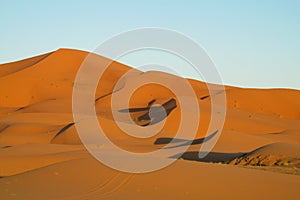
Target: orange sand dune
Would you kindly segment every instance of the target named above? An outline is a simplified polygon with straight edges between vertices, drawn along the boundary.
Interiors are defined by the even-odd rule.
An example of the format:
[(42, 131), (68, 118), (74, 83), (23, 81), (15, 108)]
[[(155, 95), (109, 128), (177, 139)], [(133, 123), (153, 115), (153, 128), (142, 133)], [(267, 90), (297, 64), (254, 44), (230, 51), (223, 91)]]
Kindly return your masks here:
[[(247, 89), (225, 86), (227, 101), (227, 113), (225, 123), (219, 139), (213, 150), (204, 158), (199, 159), (198, 155), (200, 147), (204, 143), (211, 116), (211, 95), (219, 95), (220, 91), (209, 92), (206, 84), (199, 81), (187, 79), (156, 71), (142, 72), (100, 56), (94, 54), (93, 59), (101, 67), (110, 64), (99, 81), (95, 96), (95, 110), (99, 122), (108, 137), (113, 143), (126, 150), (139, 153), (162, 149), (175, 137), (176, 141), (171, 148), (178, 149), (183, 146), (189, 147), (174, 164), (161, 170), (145, 174), (129, 174), (110, 169), (94, 159), (83, 146), (75, 126), (80, 122), (74, 121), (72, 111), (72, 94), (77, 71), (89, 53), (76, 50), (60, 49), (54, 52), (15, 62), (0, 65), (0, 199), (171, 199), (214, 199), (218, 198), (231, 199), (253, 199), (258, 197), (265, 199), (299, 199), (300, 193), (300, 91), (288, 89)], [(179, 139), (176, 136), (182, 116), (191, 116), (195, 110), (181, 110), (179, 99), (170, 88), (154, 83), (150, 83), (137, 88), (132, 94), (128, 103), (123, 100), (131, 91), (132, 87), (139, 85), (141, 80), (163, 80), (176, 87), (182, 83), (189, 83), (197, 98), (197, 102), (201, 110), (200, 120), (194, 123), (199, 125), (195, 138), (191, 140), (186, 132)], [(136, 138), (127, 134), (118, 126), (117, 122), (126, 125), (130, 128), (137, 125), (140, 127), (155, 126), (165, 123), (161, 130), (154, 136), (145, 138)], [(118, 152), (102, 144), (99, 149), (113, 156), (118, 156)], [(209, 137), (215, 137), (216, 133), (212, 132)], [(167, 159), (175, 159), (175, 154)], [(111, 107), (112, 100), (116, 103)]]

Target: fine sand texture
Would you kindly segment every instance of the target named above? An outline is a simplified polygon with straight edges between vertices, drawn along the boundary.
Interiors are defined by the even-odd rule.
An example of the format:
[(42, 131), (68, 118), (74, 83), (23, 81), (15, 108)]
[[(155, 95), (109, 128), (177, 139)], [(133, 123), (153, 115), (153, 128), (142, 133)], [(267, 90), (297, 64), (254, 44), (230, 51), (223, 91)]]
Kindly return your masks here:
[[(125, 65), (94, 54), (92, 58), (99, 68), (109, 65), (100, 78), (95, 93), (94, 102), (95, 112), (99, 123), (107, 136), (113, 144), (125, 150), (140, 154), (164, 149), (169, 143), (176, 153), (166, 158), (175, 161), (170, 165), (157, 171), (146, 173), (127, 173), (112, 169), (94, 158), (85, 148), (76, 127), (84, 122), (74, 120), (72, 109), (72, 97), (76, 75), (81, 65), (90, 53), (82, 51), (67, 49), (60, 49), (54, 52), (15, 62), (0, 65), (0, 199), (46, 199), (93, 199), (251, 199), (300, 199), (300, 91), (289, 89), (250, 89), (225, 86), (226, 100), (226, 117), (223, 129), (206, 134), (211, 120), (211, 100), (213, 95), (219, 95), (220, 91), (208, 91), (207, 83), (183, 78), (157, 71), (142, 72)], [(195, 122), (198, 126), (194, 138), (190, 138), (188, 128), (181, 131), (181, 138), (176, 137), (183, 116), (189, 120), (196, 110), (183, 110), (177, 95), (168, 87), (155, 83), (159, 79), (180, 89), (180, 82), (188, 83), (195, 95), (196, 101), (201, 111), (200, 120)], [(100, 141), (96, 148), (113, 159), (126, 161), (127, 158), (119, 155), (119, 151)], [(211, 138), (216, 137), (220, 132), (220, 137), (211, 152), (204, 158), (198, 157), (201, 146)], [(121, 123), (131, 131), (135, 125), (144, 131), (149, 127), (162, 126), (156, 135), (149, 135), (147, 131), (133, 132), (129, 134), (119, 127)], [(166, 155), (156, 156), (148, 158), (157, 161)], [(140, 85), (143, 80), (148, 80), (154, 82)], [(85, 130), (93, 132), (91, 127), (87, 126)], [(130, 94), (129, 101), (123, 100)], [(180, 152), (183, 147), (187, 148), (185, 152)], [(192, 97), (186, 95), (187, 102)], [(137, 85), (135, 92), (130, 91)]]

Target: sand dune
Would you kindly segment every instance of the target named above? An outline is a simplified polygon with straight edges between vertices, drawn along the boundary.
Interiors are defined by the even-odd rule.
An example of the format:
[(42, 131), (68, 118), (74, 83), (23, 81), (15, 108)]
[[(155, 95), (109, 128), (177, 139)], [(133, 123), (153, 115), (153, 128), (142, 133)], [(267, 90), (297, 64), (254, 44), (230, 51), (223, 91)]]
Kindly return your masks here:
[[(183, 78), (161, 72), (141, 72), (117, 62), (112, 62), (99, 81), (95, 96), (95, 109), (99, 122), (113, 143), (124, 149), (135, 152), (147, 152), (164, 148), (174, 138), (171, 148), (178, 149), (188, 145), (187, 151), (172, 165), (164, 169), (146, 174), (125, 174), (109, 168), (94, 159), (83, 146), (75, 126), (78, 122), (74, 121), (72, 111), (72, 94), (76, 73), (82, 63), (89, 53), (70, 49), (60, 49), (54, 52), (15, 62), (0, 65), (0, 199), (155, 199), (197, 199), (201, 198), (210, 199), (222, 198), (243, 199), (263, 198), (268, 199), (298, 199), (300, 192), (300, 153), (300, 91), (288, 89), (248, 89), (225, 86), (227, 100), (227, 114), (223, 130), (215, 130), (206, 135), (211, 115), (211, 96), (221, 94), (218, 90), (209, 93), (207, 85), (202, 82)], [(202, 112), (195, 138), (189, 138), (187, 133), (177, 139), (176, 134), (183, 114), (192, 115), (194, 110), (186, 110), (182, 114), (178, 97), (168, 88), (158, 84), (150, 83), (137, 88), (132, 94), (128, 104), (123, 101), (133, 87), (139, 84), (141, 80), (163, 80), (174, 86), (188, 81), (197, 97), (197, 102)], [(119, 128), (117, 122), (130, 127), (137, 125), (141, 127), (164, 125), (156, 135), (144, 139), (132, 137)], [(218, 131), (222, 132), (214, 149), (205, 158), (199, 159), (198, 154), (202, 144), (216, 135)], [(92, 57), (101, 67), (112, 61), (101, 56)], [(114, 156), (116, 152), (103, 145), (100, 149)], [(112, 110), (111, 102), (114, 98), (115, 103)], [(169, 159), (175, 159), (176, 155), (172, 155)]]
[(281, 143), (275, 143), (267, 145), (266, 145), (246, 154), (243, 155), (231, 161), (232, 164), (243, 165), (247, 165), (268, 166), (286, 166), (299, 167), (300, 165), (300, 145)]

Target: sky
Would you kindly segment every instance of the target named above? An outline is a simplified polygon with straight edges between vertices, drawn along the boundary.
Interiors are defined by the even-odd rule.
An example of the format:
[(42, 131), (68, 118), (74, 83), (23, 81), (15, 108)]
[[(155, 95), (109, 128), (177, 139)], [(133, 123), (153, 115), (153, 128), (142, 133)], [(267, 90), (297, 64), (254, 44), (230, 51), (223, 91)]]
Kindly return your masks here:
[(19, 60), (55, 50), (61, 48), (71, 48), (92, 51), (100, 44), (113, 36), (125, 31), (146, 27), (154, 27), (170, 29), (181, 33), (191, 38), (203, 47), (214, 62), (225, 84), (246, 87), (271, 88), (291, 88), (300, 89), (300, 1), (279, 0), (243, 1), (234, 0), (190, 1), (153, 1), (75, 1), (29, 1), (6, 1), (0, 0), (0, 63), (4, 63)]

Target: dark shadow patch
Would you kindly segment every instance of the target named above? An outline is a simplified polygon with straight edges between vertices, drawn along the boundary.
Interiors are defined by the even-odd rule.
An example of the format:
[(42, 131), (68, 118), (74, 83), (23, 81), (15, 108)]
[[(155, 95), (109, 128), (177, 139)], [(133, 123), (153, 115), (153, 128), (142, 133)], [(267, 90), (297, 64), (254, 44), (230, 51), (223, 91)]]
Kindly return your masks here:
[(154, 99), (149, 102), (148, 103), (147, 107), (139, 108), (135, 108), (123, 109), (119, 110), (119, 112), (124, 113), (139, 112), (144, 111), (148, 111), (153, 103), (157, 100)]
[(1, 125), (0, 123), (0, 133), (4, 131), (5, 130), (11, 126), (9, 125)]
[(113, 94), (114, 93), (119, 91), (123, 88), (118, 88), (120, 89), (117, 89), (113, 91), (108, 93), (96, 98), (95, 101), (96, 102), (103, 98)]
[(267, 133), (267, 135), (279, 135), (283, 133), (281, 132), (275, 132), (271, 133)]
[[(225, 92), (226, 91), (220, 91), (218, 92), (214, 93), (216, 94), (212, 94), (212, 96), (216, 96)], [(200, 100), (204, 100), (211, 97), (209, 96), (211, 95), (207, 95), (202, 97), (201, 96)]]
[[(242, 152), (236, 153), (228, 153), (214, 152), (210, 152), (203, 158), (199, 158), (199, 152), (184, 152), (180, 157), (181, 159), (193, 161), (204, 162), (223, 163), (228, 163), (236, 158), (237, 158), (244, 155), (246, 153), (240, 153)], [(178, 156), (178, 154), (171, 157), (172, 158), (177, 158)]]
[(210, 97), (211, 96), (208, 95), (201, 97), (200, 100), (204, 100)]
[[(176, 100), (173, 98), (164, 103), (160, 106), (155, 106), (151, 107), (156, 100), (154, 99), (149, 102), (147, 107), (140, 108), (136, 108), (122, 109), (117, 111), (123, 113), (127, 113), (144, 112), (139, 116), (134, 118), (134, 120), (138, 125), (143, 126), (152, 125), (157, 123), (163, 120), (167, 116), (171, 113), (171, 111), (177, 107)], [(149, 112), (151, 108), (151, 118)], [(142, 125), (141, 123), (142, 121)]]
[(109, 92), (111, 93), (108, 93), (99, 97), (95, 99), (95, 103), (96, 102), (103, 98), (112, 94), (114, 92)]
[(155, 108), (154, 106), (151, 111), (152, 113), (152, 118), (150, 117), (149, 112), (137, 118), (138, 121), (150, 121), (149, 123), (141, 125), (144, 126), (146, 126), (150, 124), (155, 124), (161, 121), (167, 116), (171, 113), (171, 111), (177, 107), (176, 102), (176, 100), (172, 98), (161, 106)]
[(144, 108), (135, 108), (123, 109), (119, 110), (119, 112), (124, 113), (139, 112), (143, 111), (147, 111), (151, 108), (146, 107)]
[(74, 122), (71, 123), (62, 128), (53, 138), (54, 139), (61, 134), (74, 125)]
[(149, 102), (147, 107), (149, 107), (157, 100), (155, 99), (154, 99)]
[(13, 146), (3, 146), (2, 149), (4, 149), (12, 147)]
[(33, 104), (32, 104), (25, 106), (19, 108), (15, 110), (15, 112), (24, 110), (33, 106), (38, 105), (42, 103), (44, 103), (48, 101), (55, 101), (58, 99), (54, 98), (50, 98), (45, 100), (44, 100), (37, 102), (36, 102)]
[(161, 138), (155, 139), (157, 140), (153, 143), (157, 145), (164, 144), (166, 144), (171, 143), (172, 140), (172, 143), (186, 142), (188, 140), (184, 139), (172, 138), (167, 138), (163, 137)]
[(16, 110), (17, 111), (19, 111), (25, 109), (27, 107), (23, 106), (25, 107), (21, 107)]
[(182, 142), (184, 143), (174, 146), (168, 148), (174, 148), (188, 145), (192, 145), (201, 144), (212, 139), (218, 132), (218, 130), (216, 131), (210, 135), (206, 137), (202, 138), (200, 138), (192, 140), (181, 139), (171, 138), (159, 138), (153, 143), (157, 145), (160, 144), (178, 143)]

